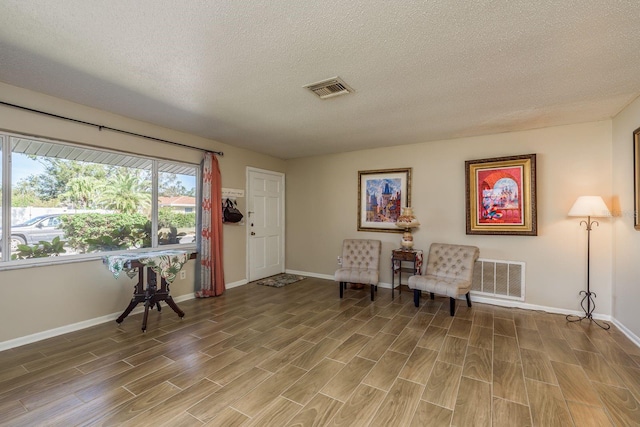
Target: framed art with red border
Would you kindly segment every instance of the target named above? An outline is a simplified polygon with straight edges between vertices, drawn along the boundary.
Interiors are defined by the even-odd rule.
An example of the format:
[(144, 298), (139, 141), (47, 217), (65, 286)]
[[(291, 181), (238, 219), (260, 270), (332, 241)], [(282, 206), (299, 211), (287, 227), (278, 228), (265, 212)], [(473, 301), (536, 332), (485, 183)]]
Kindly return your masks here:
[(536, 179), (536, 154), (531, 154), (474, 160), (465, 161), (466, 176), (466, 234), (537, 236)]

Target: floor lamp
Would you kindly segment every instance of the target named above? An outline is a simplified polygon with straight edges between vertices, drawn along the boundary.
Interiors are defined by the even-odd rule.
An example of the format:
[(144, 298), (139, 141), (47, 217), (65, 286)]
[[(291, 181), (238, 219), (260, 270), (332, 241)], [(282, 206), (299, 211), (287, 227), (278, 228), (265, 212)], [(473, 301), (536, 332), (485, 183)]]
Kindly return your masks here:
[(587, 319), (605, 330), (609, 329), (610, 325), (605, 322), (599, 322), (591, 317), (595, 307), (595, 300), (596, 294), (590, 291), (590, 235), (593, 225), (600, 225), (597, 221), (590, 219), (593, 217), (607, 217), (611, 215), (606, 205), (600, 196), (580, 196), (573, 205), (569, 211), (568, 216), (577, 217), (587, 217), (587, 220), (582, 220), (579, 225), (585, 224), (587, 233), (587, 291), (580, 291), (580, 295), (585, 295), (581, 301), (581, 306), (585, 314), (584, 316), (569, 315), (565, 316), (568, 322), (578, 322)]

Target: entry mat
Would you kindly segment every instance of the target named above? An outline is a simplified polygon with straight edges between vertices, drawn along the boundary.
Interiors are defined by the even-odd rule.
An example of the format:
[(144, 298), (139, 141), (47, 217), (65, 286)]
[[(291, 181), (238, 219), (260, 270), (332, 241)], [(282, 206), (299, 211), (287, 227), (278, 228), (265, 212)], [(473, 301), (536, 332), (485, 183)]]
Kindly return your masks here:
[(289, 284), (297, 282), (301, 280), (305, 279), (305, 277), (297, 275), (282, 273), (262, 279), (255, 282), (256, 284), (261, 285), (275, 287), (282, 287)]

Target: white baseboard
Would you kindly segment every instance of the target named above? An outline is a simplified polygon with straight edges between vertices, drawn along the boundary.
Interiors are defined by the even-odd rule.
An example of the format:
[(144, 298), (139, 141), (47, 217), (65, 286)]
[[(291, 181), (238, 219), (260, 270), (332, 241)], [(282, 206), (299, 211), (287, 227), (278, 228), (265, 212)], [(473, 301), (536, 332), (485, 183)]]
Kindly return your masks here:
[(635, 334), (622, 324), (619, 322), (614, 318), (610, 321), (615, 325), (635, 344), (639, 347), (640, 347), (640, 337), (636, 336)]
[(225, 286), (226, 289), (229, 289), (241, 286), (246, 284), (249, 282), (245, 279), (242, 280), (230, 283), (226, 283)]
[[(0, 343), (0, 351), (6, 350), (39, 341), (68, 333), (73, 332), (97, 325), (114, 321), (119, 317), (122, 312), (118, 312), (88, 320), (71, 324), (29, 335), (6, 341)], [(177, 296), (174, 300), (177, 303), (195, 298), (194, 293)], [(141, 313), (145, 310), (143, 305), (139, 305), (129, 314), (132, 315)]]
[[(300, 275), (308, 277), (312, 277), (317, 278), (329, 280), (333, 281), (334, 280), (334, 276), (332, 275), (313, 273), (295, 270), (286, 270), (286, 273)], [(381, 288), (391, 289), (391, 284), (387, 283), (378, 283), (378, 286)]]

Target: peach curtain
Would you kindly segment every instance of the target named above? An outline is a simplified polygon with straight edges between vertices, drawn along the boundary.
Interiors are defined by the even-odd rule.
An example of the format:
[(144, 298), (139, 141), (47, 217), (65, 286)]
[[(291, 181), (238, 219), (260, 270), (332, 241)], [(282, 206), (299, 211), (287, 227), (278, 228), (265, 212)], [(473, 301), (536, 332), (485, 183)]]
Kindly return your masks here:
[(199, 274), (196, 274), (196, 297), (208, 297), (221, 295), (225, 290), (223, 263), (222, 203), (221, 186), (221, 175), (217, 159), (214, 154), (207, 152), (204, 156), (201, 174), (201, 207), (199, 225), (199, 240), (198, 244), (199, 260)]

